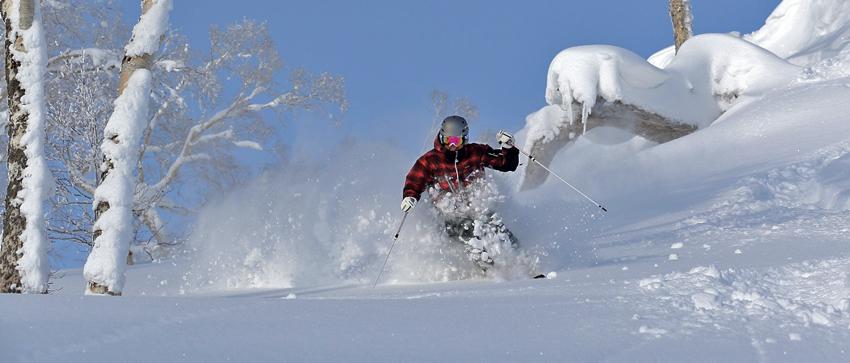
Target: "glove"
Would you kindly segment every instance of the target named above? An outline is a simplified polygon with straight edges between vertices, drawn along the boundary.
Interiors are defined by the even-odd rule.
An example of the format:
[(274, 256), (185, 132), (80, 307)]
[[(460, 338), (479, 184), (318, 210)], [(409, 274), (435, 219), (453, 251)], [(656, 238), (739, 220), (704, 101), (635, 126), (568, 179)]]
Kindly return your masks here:
[(497, 135), (497, 140), (500, 145), (504, 148), (512, 148), (513, 146), (514, 140), (512, 135), (502, 130), (500, 130)]
[(412, 211), (415, 206), (418, 200), (413, 197), (405, 197), (402, 201), (401, 206), (401, 210), (406, 213)]

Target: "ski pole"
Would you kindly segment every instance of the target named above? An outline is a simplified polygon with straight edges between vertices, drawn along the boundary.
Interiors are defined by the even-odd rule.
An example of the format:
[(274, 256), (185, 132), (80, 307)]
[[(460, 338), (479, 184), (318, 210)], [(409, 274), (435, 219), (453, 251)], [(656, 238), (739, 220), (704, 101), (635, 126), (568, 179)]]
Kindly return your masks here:
[[(521, 154), (525, 155), (532, 161), (536, 163), (545, 170), (551, 174), (571, 188), (586, 199), (607, 213), (609, 211), (599, 203), (595, 201), (575, 187), (547, 167), (530, 154), (521, 149), (517, 148)], [(511, 146), (516, 147), (515, 145), (511, 144)]]
[(382, 266), (378, 276), (373, 284), (373, 288), (375, 288), (380, 279), (382, 275), (391, 253), (393, 248), (397, 241), (401, 230), (404, 223), (409, 213), (405, 211), (396, 233), (393, 238), (393, 241)]

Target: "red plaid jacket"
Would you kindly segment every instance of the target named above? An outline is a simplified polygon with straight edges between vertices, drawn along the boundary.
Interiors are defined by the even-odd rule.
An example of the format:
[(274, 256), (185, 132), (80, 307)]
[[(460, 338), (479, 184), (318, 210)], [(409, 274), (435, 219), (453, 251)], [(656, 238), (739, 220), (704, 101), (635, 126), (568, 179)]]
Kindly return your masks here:
[(461, 185), (465, 186), (484, 174), (484, 168), (488, 167), (500, 171), (515, 171), (519, 163), (519, 151), (515, 148), (496, 150), (488, 145), (472, 143), (464, 146), (457, 152), (446, 150), (437, 138), (434, 143), (434, 149), (427, 152), (418, 159), (407, 175), (403, 191), (403, 197), (413, 197), (419, 200), (422, 193), (430, 186), (434, 186), (444, 191), (458, 191)]

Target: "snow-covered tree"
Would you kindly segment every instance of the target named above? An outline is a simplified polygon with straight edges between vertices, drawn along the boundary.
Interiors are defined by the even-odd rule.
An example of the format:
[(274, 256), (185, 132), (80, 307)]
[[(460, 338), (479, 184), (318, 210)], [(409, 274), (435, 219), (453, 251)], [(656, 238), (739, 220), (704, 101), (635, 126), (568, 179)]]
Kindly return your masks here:
[(673, 27), (675, 49), (677, 53), (683, 43), (693, 36), (692, 25), (692, 16), (690, 0), (669, 0), (669, 10)]
[[(289, 83), (281, 84), (283, 62), (265, 24), (246, 20), (224, 27), (212, 27), (209, 50), (197, 55), (185, 37), (173, 32), (167, 34), (151, 68), (153, 74), (152, 105), (147, 119), (137, 165), (134, 195), (135, 242), (143, 245), (148, 254), (168, 253), (161, 248), (179, 241), (185, 231), (169, 228), (165, 221), (190, 218), (210, 194), (228, 188), (247, 175), (249, 167), (237, 161), (237, 155), (247, 149), (262, 149), (268, 154), (267, 144), (274, 128), (284, 125), (274, 121), (296, 116), (296, 110), (314, 110), (337, 117), (347, 108), (343, 78), (328, 74), (315, 75), (298, 68), (289, 71)], [(120, 56), (109, 57), (108, 44), (97, 44), (102, 48), (96, 54), (103, 57), (68, 58), (57, 64), (50, 95), (56, 100), (49, 107), (52, 137), (49, 150), (57, 166), (58, 194), (50, 225), (51, 238), (88, 244), (94, 216), (88, 207), (100, 177), (95, 171), (102, 157), (97, 147), (109, 110), (108, 103), (118, 78), (110, 64), (120, 63)]]
[(39, 0), (4, 0), (0, 4), (3, 20), (6, 26), (5, 53), (6, 86), (8, 105), (8, 180), (3, 227), (2, 245), (0, 245), (0, 292), (47, 293), (49, 268), (47, 258), (48, 240), (46, 236), (43, 206), (52, 189), (52, 180), (44, 155), (44, 102), (44, 77), (47, 61), (46, 45), (42, 27), (41, 8)]
[[(151, 102), (135, 172), (133, 217), (134, 251), (144, 251), (152, 258), (171, 253), (170, 246), (182, 242), (188, 230), (181, 226), (191, 220), (209, 196), (230, 188), (263, 165), (246, 165), (238, 160), (247, 150), (258, 149), (272, 161), (285, 146), (276, 144), (276, 130), (299, 117), (299, 110), (305, 110), (337, 120), (347, 109), (343, 78), (325, 73), (312, 74), (303, 69), (285, 67), (265, 24), (247, 19), (225, 27), (212, 26), (209, 46), (197, 46), (175, 31), (168, 31), (152, 61)], [(100, 148), (106, 123), (111, 115), (119, 80), (124, 45), (132, 30), (122, 20), (121, 7), (113, 0), (62, 0), (42, 3), (48, 57), (45, 83), (47, 142), (45, 149), (49, 167), (57, 181), (57, 192), (48, 209), (47, 232), (50, 240), (78, 243), (86, 248), (93, 244), (91, 232), (95, 216), (92, 206), (95, 189), (101, 182), (100, 167), (103, 157)], [(198, 137), (186, 150), (191, 157), (178, 158), (194, 127), (212, 121), (194, 131)], [(6, 115), (5, 88), (0, 88), (0, 114)], [(0, 148), (6, 148), (8, 138), (0, 134)], [(5, 160), (5, 153), (0, 153), (0, 160)]]
[[(199, 191), (202, 186), (214, 190), (232, 186), (246, 171), (235, 159), (236, 149), (262, 150), (264, 141), (276, 125), (268, 121), (266, 116), (272, 112), (283, 118), (289, 110), (319, 110), (326, 105), (337, 105), (342, 113), (347, 107), (342, 78), (328, 74), (313, 75), (301, 68), (289, 72), (289, 83), (285, 88), (276, 81), (283, 64), (265, 24), (247, 20), (223, 28), (213, 27), (210, 36), (210, 53), (201, 61), (176, 52), (177, 58), (163, 58), (157, 61), (157, 67), (163, 69), (168, 83), (157, 96), (160, 106), (149, 119), (140, 156), (136, 209), (140, 220), (152, 234), (154, 240), (165, 242), (167, 237), (156, 235), (165, 230), (159, 213), (177, 211), (191, 203), (177, 203), (173, 197), (189, 188), (197, 197), (204, 197)], [(189, 46), (179, 47), (175, 41), (174, 49), (183, 49)], [(199, 105), (196, 111), (189, 105)]]
[(132, 237), (132, 232), (135, 180), (133, 172), (137, 164), (141, 140), (146, 124), (152, 85), (151, 67), (154, 53), (159, 49), (161, 40), (165, 34), (172, 4), (170, 0), (142, 0), (142, 16), (135, 27), (130, 41), (125, 48), (118, 87), (119, 95), (114, 103), (114, 110), (104, 129), (104, 138), (100, 148), (104, 158), (101, 166), (101, 183), (95, 191), (93, 203), (96, 217), (93, 230), (94, 245), (84, 267), (84, 273), (87, 283), (87, 293), (97, 294), (120, 295), (123, 290), (125, 263)]

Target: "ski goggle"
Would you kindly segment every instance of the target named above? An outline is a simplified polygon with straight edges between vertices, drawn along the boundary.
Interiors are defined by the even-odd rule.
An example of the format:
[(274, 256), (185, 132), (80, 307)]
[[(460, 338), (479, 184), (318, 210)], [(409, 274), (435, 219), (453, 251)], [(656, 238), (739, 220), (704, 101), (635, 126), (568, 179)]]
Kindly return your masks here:
[(444, 138), (444, 144), (447, 146), (452, 146), (459, 147), (463, 145), (463, 138), (460, 136), (447, 136), (445, 137)]

